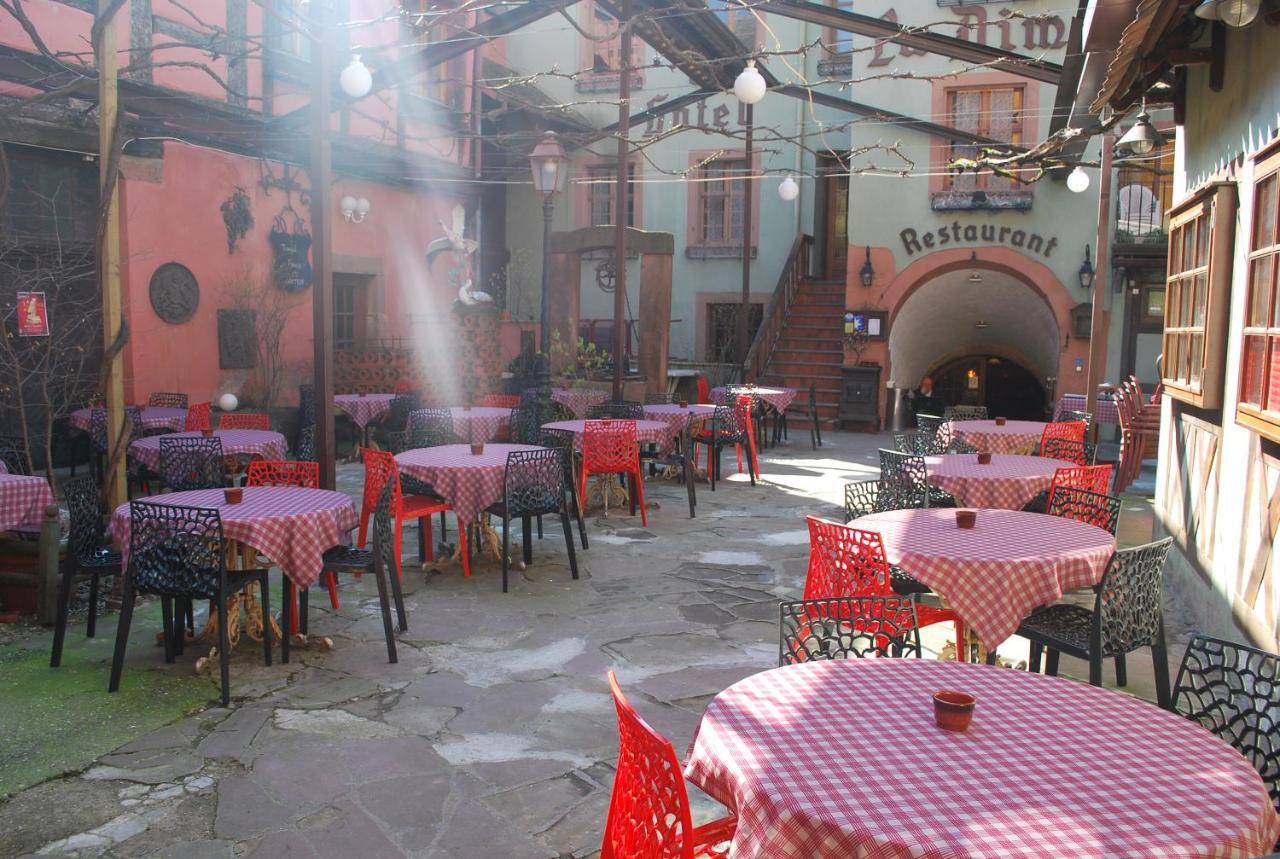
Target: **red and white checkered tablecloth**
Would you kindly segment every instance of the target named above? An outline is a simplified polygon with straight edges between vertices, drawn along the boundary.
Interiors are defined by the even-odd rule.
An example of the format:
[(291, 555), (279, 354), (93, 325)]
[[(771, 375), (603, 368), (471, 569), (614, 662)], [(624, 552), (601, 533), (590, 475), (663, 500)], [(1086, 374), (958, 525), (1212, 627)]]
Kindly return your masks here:
[(1010, 510), (979, 509), (974, 529), (960, 529), (955, 522), (955, 509), (895, 510), (861, 517), (851, 522), (852, 527), (881, 533), (887, 558), (938, 593), (990, 648), (1000, 645), (1033, 609), (1059, 599), (1068, 590), (1092, 586), (1099, 581), (1115, 547), (1115, 537), (1099, 527), (1065, 518)]
[(696, 404), (690, 403), (686, 408), (682, 408), (677, 404), (654, 404), (644, 406), (644, 413), (647, 419), (666, 422), (674, 435), (683, 432), (686, 427), (690, 416), (708, 419), (713, 415), (715, 406), (707, 404)]
[(0, 475), (0, 532), (17, 530), (26, 531), (37, 531), (41, 529), (45, 509), (54, 502), (49, 483), (42, 477), (4, 474)]
[[(141, 419), (144, 429), (150, 430), (159, 429), (167, 429), (177, 433), (184, 429), (188, 409), (167, 407), (145, 406), (141, 410)], [(93, 409), (86, 408), (74, 411), (70, 417), (70, 423), (72, 427), (80, 431), (88, 433), (91, 429), (91, 416)]]
[(536, 446), (519, 444), (485, 444), (482, 454), (473, 455), (469, 445), (457, 444), (410, 450), (397, 455), (396, 459), (401, 473), (430, 484), (436, 492), (451, 504), (460, 520), (472, 521), (488, 506), (502, 499), (505, 470), (508, 454), (513, 451), (543, 449)]
[[(278, 432), (259, 430), (215, 430), (214, 435), (221, 439), (225, 456), (259, 457), (268, 460), (283, 460), (288, 458), (288, 446), (284, 436)], [(178, 437), (202, 437), (200, 431), (142, 438), (130, 443), (128, 454), (133, 466), (144, 466), (155, 473), (160, 469), (160, 439)]]
[(954, 437), (967, 443), (981, 451), (1003, 454), (1024, 455), (1033, 453), (1038, 446), (1046, 424), (1042, 422), (1030, 421), (1009, 421), (1003, 426), (997, 425), (994, 420), (950, 421), (950, 427)]
[[(653, 444), (664, 447), (673, 440), (679, 430), (664, 420), (635, 420), (637, 435), (637, 443), (642, 444)], [(575, 448), (580, 450), (586, 421), (582, 420), (562, 421), (543, 423), (543, 429), (573, 432)]]
[[(248, 545), (271, 560), (300, 588), (309, 588), (319, 577), (323, 569), (324, 550), (348, 543), (351, 531), (358, 523), (358, 516), (351, 498), (344, 493), (327, 490), (286, 487), (246, 487), (240, 504), (226, 504), (222, 489), (198, 490), (157, 495), (135, 500), (180, 506), (218, 508), (225, 537)], [(111, 534), (128, 558), (130, 525), (129, 506), (126, 502), (115, 509), (111, 523)]]
[(1071, 462), (1043, 457), (995, 454), (990, 464), (980, 465), (976, 454), (925, 456), (929, 482), (954, 496), (962, 506), (1019, 510), (1041, 492), (1048, 490), (1057, 469), (1076, 467)]
[(558, 388), (552, 390), (551, 396), (553, 401), (563, 404), (579, 419), (584, 418), (591, 407), (609, 399), (609, 393), (597, 389), (577, 388)]
[[(1094, 413), (1094, 424), (1101, 423), (1118, 424), (1119, 420), (1115, 403), (1109, 396), (1104, 397), (1100, 394), (1097, 399)], [(1060, 399), (1055, 415), (1055, 421), (1064, 410), (1087, 411), (1087, 397), (1082, 394), (1065, 394)]]
[[(756, 674), (729, 687), (708, 704), (687, 757), (686, 777), (736, 813), (738, 821), (729, 854), (736, 859), (851, 859), (956, 859), (960, 857), (1227, 857), (1245, 859), (1270, 852), (1280, 831), (1280, 823), (1260, 777), (1240, 754), (1193, 722), (1129, 696), (1074, 681), (991, 666), (915, 659), (855, 659), (802, 663)], [(942, 688), (973, 693), (977, 701), (970, 727), (961, 734), (936, 728), (931, 695)]]
[(496, 437), (502, 429), (510, 422), (510, 408), (473, 406), (465, 410), (461, 407), (453, 407), (451, 411), (454, 431), (457, 436), (467, 442), (487, 442)]
[[(796, 397), (798, 392), (793, 388), (773, 387), (755, 387), (749, 390), (752, 395), (768, 404), (780, 413), (785, 411)], [(734, 403), (727, 401), (729, 390), (727, 386), (712, 388), (710, 396), (714, 404), (733, 405)]]
[(396, 394), (369, 394), (365, 395), (351, 394), (343, 394), (334, 396), (334, 404), (349, 416), (358, 427), (363, 428), (389, 411), (391, 402), (395, 398)]

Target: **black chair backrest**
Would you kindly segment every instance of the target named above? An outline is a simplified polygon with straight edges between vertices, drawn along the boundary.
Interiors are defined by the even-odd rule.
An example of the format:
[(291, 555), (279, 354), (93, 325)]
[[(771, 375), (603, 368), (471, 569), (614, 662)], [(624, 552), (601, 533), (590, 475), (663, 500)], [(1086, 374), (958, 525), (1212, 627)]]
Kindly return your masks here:
[(520, 401), (522, 405), (529, 403), (535, 403), (551, 399), (551, 388), (543, 386), (533, 386), (520, 391)]
[(1163, 641), (1162, 577), (1172, 538), (1166, 538), (1148, 544), (1117, 550), (1112, 557), (1101, 581), (1095, 589), (1097, 596), (1095, 606), (1101, 628), (1101, 639), (1105, 653), (1126, 653), (1140, 647)]
[(1038, 453), (1042, 457), (1064, 460), (1083, 466), (1092, 464), (1084, 442), (1061, 438), (1049, 438), (1043, 442)]
[(103, 503), (96, 483), (89, 475), (62, 481), (61, 486), (69, 511), (70, 521), (69, 547), (76, 558), (84, 560), (101, 553), (106, 545)]
[[(93, 447), (99, 453), (107, 453), (107, 411), (103, 408), (93, 408), (90, 413), (90, 434)], [(126, 431), (129, 435), (124, 441), (125, 449), (132, 440), (142, 437), (144, 433), (141, 417), (141, 409), (136, 406), (128, 406), (124, 411)]]
[(1047, 508), (1048, 515), (1053, 515), (1088, 523), (1107, 530), (1114, 535), (1117, 529), (1121, 508), (1121, 502), (1119, 498), (1074, 487), (1059, 486), (1054, 489)]
[(220, 437), (161, 436), (159, 440), (160, 454), (160, 475), (164, 485), (175, 491), (217, 488), (224, 486), (223, 446)]
[(636, 401), (608, 401), (596, 404), (588, 408), (587, 419), (606, 419), (639, 420), (644, 418), (644, 406)]
[(300, 426), (297, 441), (294, 458), (303, 461), (316, 461), (315, 442), (315, 423), (309, 423)]
[(563, 508), (565, 495), (565, 475), (561, 449), (539, 449), (535, 450), (512, 451), (508, 455), (504, 478), (504, 501), (508, 512), (513, 516), (536, 515), (558, 512)]
[(1262, 778), (1276, 808), (1280, 810), (1280, 655), (1226, 640), (1196, 633), (1187, 646), (1172, 692), (1172, 707), (1174, 711), (1199, 724), (1232, 746), (1251, 762)]
[(716, 405), (714, 409), (710, 423), (711, 432), (715, 439), (722, 443), (746, 443), (748, 435), (748, 425), (735, 405)]
[(867, 480), (846, 484), (844, 492), (845, 508), (845, 523), (857, 518), (887, 509), (880, 506), (880, 480)]
[(133, 500), (130, 504), (130, 530), (129, 575), (138, 591), (157, 595), (206, 599), (216, 598), (225, 573), (224, 560), (224, 534), (218, 509), (160, 504)]
[(929, 455), (942, 452), (934, 449), (932, 436), (924, 431), (917, 430), (894, 434), (894, 445), (897, 452), (916, 455)]
[(958, 406), (949, 406), (945, 408), (943, 418), (948, 421), (981, 420), (986, 420), (988, 417), (988, 409), (984, 406), (972, 406), (960, 405)]
[(31, 471), (25, 449), (25, 444), (21, 438), (14, 436), (0, 436), (0, 458), (9, 474), (18, 475), (30, 475)]
[(509, 421), (510, 435), (513, 442), (524, 444), (537, 444), (542, 423), (547, 422), (541, 419), (542, 409), (537, 401), (524, 403), (512, 409)]
[(646, 394), (645, 405), (654, 405), (671, 404), (673, 400), (672, 394), (663, 392), (659, 393)]
[(1087, 411), (1071, 410), (1062, 410), (1058, 415), (1056, 420), (1059, 422), (1069, 422), (1080, 421), (1085, 423), (1086, 427), (1086, 434), (1091, 427), (1093, 415)]
[(389, 576), (398, 576), (400, 560), (394, 555), (395, 531), (391, 515), (391, 508), (393, 489), (392, 481), (386, 480), (379, 494), (378, 501), (374, 512), (373, 533), (374, 563), (381, 566), (382, 570)]
[(315, 398), (314, 386), (309, 384), (299, 385), (299, 423), (300, 427), (314, 424), (316, 419)]
[(872, 656), (922, 656), (914, 598), (910, 596), (864, 596), (827, 598), (780, 603), (779, 644), (779, 665), (813, 661)]
[(453, 429), (453, 417), (449, 408), (423, 408), (414, 410), (408, 417), (406, 428), (407, 432), (407, 443), (410, 448), (423, 448), (458, 443), (464, 440), (458, 438)]
[(944, 452), (951, 440), (950, 428), (944, 418), (937, 416), (925, 414), (917, 414), (916, 419), (918, 431), (924, 435), (931, 450), (937, 452)]
[(149, 395), (148, 406), (170, 408), (188, 408), (189, 404), (188, 394), (175, 392), (154, 392)]
[(407, 422), (410, 414), (421, 407), (421, 395), (417, 392), (406, 392), (395, 396), (390, 403), (384, 426), (387, 430), (396, 431), (407, 429)]
[(881, 474), (879, 494), (882, 509), (911, 509), (928, 507), (929, 489), (926, 465), (923, 456), (879, 449)]

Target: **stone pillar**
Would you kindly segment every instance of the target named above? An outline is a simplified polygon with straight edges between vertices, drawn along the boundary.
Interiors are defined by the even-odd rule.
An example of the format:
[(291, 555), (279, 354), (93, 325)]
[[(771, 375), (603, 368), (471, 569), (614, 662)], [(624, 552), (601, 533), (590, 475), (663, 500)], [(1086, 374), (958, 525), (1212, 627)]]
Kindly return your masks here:
[(672, 301), (672, 256), (665, 254), (647, 254), (641, 257), (639, 308), (639, 345), (638, 370), (645, 383), (646, 395), (665, 393), (667, 386), (667, 364), (669, 353), (670, 325)]
[[(580, 313), (580, 292), (581, 260), (579, 252), (553, 252), (551, 259), (550, 281), (551, 287), (549, 317), (552, 334), (553, 353), (551, 357), (551, 372), (553, 376), (562, 373), (566, 367), (575, 361)], [(557, 355), (554, 345), (556, 331), (558, 331), (563, 353)]]

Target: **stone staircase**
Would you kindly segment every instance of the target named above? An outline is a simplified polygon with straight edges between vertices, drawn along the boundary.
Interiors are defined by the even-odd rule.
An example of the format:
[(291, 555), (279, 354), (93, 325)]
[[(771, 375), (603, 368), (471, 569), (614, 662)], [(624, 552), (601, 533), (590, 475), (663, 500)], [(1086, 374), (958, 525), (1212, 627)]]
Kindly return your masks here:
[(821, 280), (805, 278), (800, 283), (765, 372), (761, 379), (761, 384), (776, 384), (794, 388), (799, 392), (795, 402), (797, 406), (806, 406), (810, 383), (815, 383), (820, 422), (829, 427), (837, 421), (841, 397), (843, 350), (843, 319), (845, 299), (845, 280)]

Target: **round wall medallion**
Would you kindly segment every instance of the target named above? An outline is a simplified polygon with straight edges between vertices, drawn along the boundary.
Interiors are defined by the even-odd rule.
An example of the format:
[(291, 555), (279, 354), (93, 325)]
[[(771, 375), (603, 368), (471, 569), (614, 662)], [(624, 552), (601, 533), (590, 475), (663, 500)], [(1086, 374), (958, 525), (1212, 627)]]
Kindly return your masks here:
[(199, 303), (199, 287), (194, 274), (184, 265), (174, 262), (169, 262), (158, 267), (150, 280), (149, 291), (150, 300), (153, 310), (163, 321), (173, 324), (186, 322), (192, 317)]

